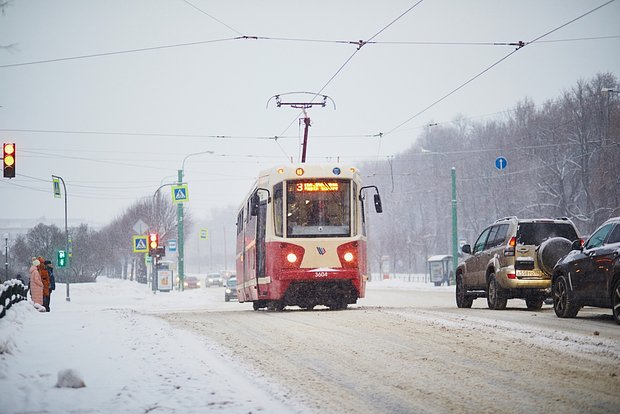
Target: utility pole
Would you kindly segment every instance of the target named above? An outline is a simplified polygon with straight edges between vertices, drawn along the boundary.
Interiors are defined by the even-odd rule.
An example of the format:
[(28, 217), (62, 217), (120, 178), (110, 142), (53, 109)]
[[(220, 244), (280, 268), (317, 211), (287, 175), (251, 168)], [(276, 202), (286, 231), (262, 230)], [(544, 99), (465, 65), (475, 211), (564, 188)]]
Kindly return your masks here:
[[(302, 110), (304, 126), (304, 135), (300, 160), (301, 163), (305, 163), (307, 151), (309, 129), (311, 122), (306, 110), (315, 106), (325, 107), (328, 99), (331, 101), (335, 108), (335, 103), (328, 95), (320, 95), (316, 93), (306, 92), (290, 92), (287, 93), (275, 95), (268, 100), (267, 105), (268, 106), (271, 99), (275, 99), (276, 105), (277, 107), (286, 106)], [(282, 96), (286, 96), (289, 95), (309, 95), (313, 97), (308, 101), (289, 101), (291, 102), (282, 101)], [(315, 103), (315, 99), (320, 96), (322, 97), (322, 101)]]

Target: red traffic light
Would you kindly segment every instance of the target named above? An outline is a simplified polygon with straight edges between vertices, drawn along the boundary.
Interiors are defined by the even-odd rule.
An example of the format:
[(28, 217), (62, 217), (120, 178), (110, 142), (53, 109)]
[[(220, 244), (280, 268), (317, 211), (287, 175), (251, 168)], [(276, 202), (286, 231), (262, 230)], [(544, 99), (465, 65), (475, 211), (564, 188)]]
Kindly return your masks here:
[(15, 178), (15, 143), (3, 143), (3, 178)]
[(159, 244), (159, 238), (157, 233), (152, 233), (150, 234), (149, 235), (149, 248), (153, 250), (157, 249), (157, 248)]

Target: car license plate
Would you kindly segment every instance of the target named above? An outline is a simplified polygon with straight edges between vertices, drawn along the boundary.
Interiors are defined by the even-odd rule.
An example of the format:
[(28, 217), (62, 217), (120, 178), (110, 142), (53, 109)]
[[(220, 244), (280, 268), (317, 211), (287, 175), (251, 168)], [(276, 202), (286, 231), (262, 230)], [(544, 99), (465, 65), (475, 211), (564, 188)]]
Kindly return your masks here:
[(517, 276), (520, 277), (542, 277), (542, 275), (540, 272), (533, 270), (517, 270)]

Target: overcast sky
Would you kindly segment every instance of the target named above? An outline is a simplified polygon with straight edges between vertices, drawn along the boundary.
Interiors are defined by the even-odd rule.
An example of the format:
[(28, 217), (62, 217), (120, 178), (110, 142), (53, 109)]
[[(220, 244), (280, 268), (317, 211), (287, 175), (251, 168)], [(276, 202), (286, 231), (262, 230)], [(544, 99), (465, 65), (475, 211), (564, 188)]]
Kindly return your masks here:
[[(276, 106), (273, 95), (299, 91), (319, 92), (328, 95), (336, 105), (310, 108), (309, 162), (338, 161), (357, 165), (364, 160), (382, 159), (406, 150), (429, 123), (446, 123), (460, 116), (483, 120), (495, 119), (527, 97), (539, 104), (599, 72), (620, 73), (620, 1), (613, 2), (561, 28), (561, 26), (606, 3), (606, 0), (471, 0), (381, 1), (351, 0), (302, 2), (286, 0), (245, 1), (165, 0), (100, 1), (76, 0), (13, 0), (0, 17), (0, 46), (11, 46), (0, 50), (0, 134), (2, 141), (17, 143), (17, 178), (0, 180), (0, 218), (63, 218), (63, 202), (52, 197), (51, 175), (63, 176), (68, 188), (70, 217), (104, 225), (141, 197), (151, 197), (159, 185), (174, 179), (187, 154), (209, 150), (215, 153), (187, 157), (184, 176), (189, 185), (190, 207), (197, 218), (206, 217), (212, 208), (239, 204), (260, 169), (299, 160), (301, 130), (296, 109)], [(520, 50), (505, 43), (527, 42)], [(458, 89), (481, 72), (478, 78)], [(371, 41), (360, 47), (359, 40)]]

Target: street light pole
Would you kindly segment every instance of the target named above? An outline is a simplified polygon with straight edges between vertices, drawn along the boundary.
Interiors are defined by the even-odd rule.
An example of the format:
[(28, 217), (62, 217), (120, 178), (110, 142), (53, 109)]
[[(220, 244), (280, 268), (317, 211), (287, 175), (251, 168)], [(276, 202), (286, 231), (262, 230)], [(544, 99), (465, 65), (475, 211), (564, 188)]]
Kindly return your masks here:
[(457, 267), (458, 267), (458, 245), (457, 210), (457, 204), (456, 181), (456, 168), (452, 167), (451, 171), (452, 191), (452, 199), (451, 203), (452, 207), (452, 242), (453, 264), (453, 278), (452, 282), (456, 281), (455, 280)]
[[(179, 287), (179, 291), (184, 291), (184, 240), (183, 203), (177, 203), (177, 223), (178, 245), (178, 265)], [(181, 185), (183, 181), (184, 169), (185, 162), (189, 157), (202, 154), (213, 154), (213, 151), (209, 150), (205, 151), (188, 154), (183, 160), (181, 168), (178, 172), (178, 185)]]
[[(67, 194), (66, 187), (63, 177), (51, 175), (53, 179), (56, 178), (62, 183), (64, 192), (64, 202), (65, 224), (66, 248), (66, 253), (69, 258), (68, 263), (70, 267), (71, 264), (71, 258), (69, 254), (69, 237), (67, 219)], [(70, 301), (70, 285), (69, 281), (70, 271), (69, 269), (64, 269), (65, 273), (66, 285), (66, 301)]]
[[(453, 268), (453, 278), (457, 277), (456, 276), (456, 272), (458, 265), (458, 237), (457, 214), (457, 201), (456, 178), (456, 168), (452, 166), (451, 171), (451, 188), (452, 192), (451, 203), (452, 227), (452, 246)], [(443, 153), (439, 153), (423, 149), (422, 147), (421, 152), (426, 153), (444, 156), (447, 160), (448, 158), (447, 154)], [(451, 282), (455, 282), (454, 278)]]

